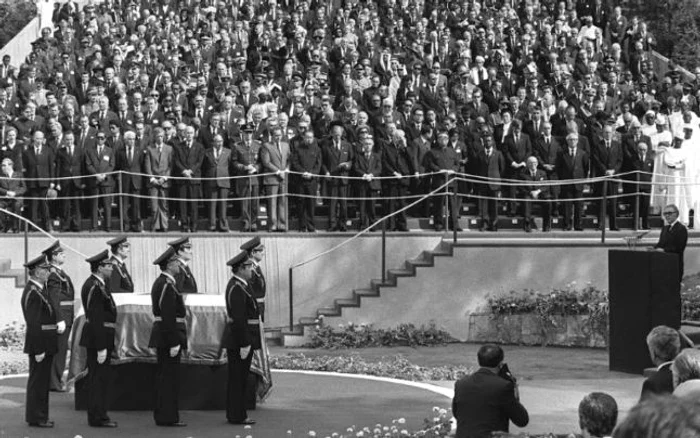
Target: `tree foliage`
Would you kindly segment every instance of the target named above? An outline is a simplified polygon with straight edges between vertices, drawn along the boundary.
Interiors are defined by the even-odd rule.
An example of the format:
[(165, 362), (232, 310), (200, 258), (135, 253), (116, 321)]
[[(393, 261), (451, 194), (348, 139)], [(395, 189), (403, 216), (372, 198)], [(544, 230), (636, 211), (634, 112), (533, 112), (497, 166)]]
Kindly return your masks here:
[(682, 67), (689, 69), (700, 65), (700, 3), (696, 0), (664, 0), (643, 2), (638, 13), (648, 24), (648, 28), (657, 37), (657, 49), (662, 55), (666, 56)]
[(37, 9), (35, 3), (30, 0), (0, 0), (0, 23), (3, 23), (0, 27), (0, 48), (4, 47), (16, 35), (37, 15)]

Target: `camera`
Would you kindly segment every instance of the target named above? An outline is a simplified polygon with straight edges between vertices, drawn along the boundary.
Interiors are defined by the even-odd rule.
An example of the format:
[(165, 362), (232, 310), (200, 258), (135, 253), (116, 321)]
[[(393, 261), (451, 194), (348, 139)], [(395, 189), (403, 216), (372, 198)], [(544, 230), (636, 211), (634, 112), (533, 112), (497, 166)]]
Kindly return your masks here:
[(503, 363), (500, 369), (499, 368), (498, 376), (502, 378), (512, 382), (515, 384), (517, 381), (516, 377), (511, 373), (507, 364)]

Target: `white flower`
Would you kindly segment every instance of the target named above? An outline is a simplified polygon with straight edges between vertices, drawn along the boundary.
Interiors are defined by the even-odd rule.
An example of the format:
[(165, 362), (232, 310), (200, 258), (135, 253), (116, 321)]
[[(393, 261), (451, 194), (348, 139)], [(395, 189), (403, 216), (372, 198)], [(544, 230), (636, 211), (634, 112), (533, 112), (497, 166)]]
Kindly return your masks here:
[(244, 438), (253, 438), (252, 435), (248, 435)]
[(338, 327), (341, 329), (345, 328), (343, 327), (345, 326), (341, 323), (337, 325), (339, 326)]
[(248, 425), (244, 426), (244, 429), (251, 429), (252, 427), (251, 425)]
[(316, 432), (314, 431), (309, 431), (308, 434), (308, 436), (312, 437), (316, 437)]
[(322, 320), (324, 319), (324, 315), (320, 315), (317, 319)]
[(442, 414), (443, 416), (447, 414), (447, 410), (443, 408), (442, 410), (441, 408), (439, 412), (441, 416)]
[(406, 419), (402, 417), (403, 418), (399, 418), (397, 422), (400, 424), (404, 424), (406, 423)]
[(287, 430), (287, 435), (292, 435), (292, 430)]
[(400, 433), (403, 435), (409, 435), (408, 431), (406, 429), (402, 429)]
[(357, 431), (356, 437), (364, 437), (364, 433), (363, 431), (359, 431), (358, 433)]

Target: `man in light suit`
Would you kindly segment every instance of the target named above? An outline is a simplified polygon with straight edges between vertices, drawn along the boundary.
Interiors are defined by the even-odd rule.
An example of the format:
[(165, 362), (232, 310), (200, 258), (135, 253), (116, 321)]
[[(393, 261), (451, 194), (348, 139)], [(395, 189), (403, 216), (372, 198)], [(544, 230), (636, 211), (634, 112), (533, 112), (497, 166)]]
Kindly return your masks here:
[(282, 130), (278, 127), (272, 128), (272, 142), (265, 143), (261, 151), (261, 160), (265, 173), (271, 173), (273, 174), (264, 176), (263, 181), (269, 200), (270, 224), (269, 231), (274, 231), (285, 232), (287, 225), (287, 175), (289, 168), (290, 149), (288, 142), (282, 142)]
[[(20, 213), (22, 202), (18, 197), (22, 197), (26, 191), (26, 187), (24, 182), (20, 177), (20, 173), (14, 171), (13, 161), (9, 158), (3, 158), (1, 165), (1, 171), (2, 178), (0, 178), (0, 207), (17, 214)], [(9, 224), (18, 223), (16, 219), (9, 217), (5, 218), (5, 213), (0, 213), (0, 231), (14, 231), (12, 225), (8, 226), (7, 220), (9, 219)]]
[(132, 131), (127, 131), (124, 135), (124, 146), (116, 151), (116, 170), (125, 171), (121, 176), (122, 180), (122, 200), (124, 213), (128, 215), (127, 223), (124, 228), (131, 231), (136, 232), (142, 231), (141, 220), (141, 199), (137, 197), (132, 197), (127, 195), (140, 195), (142, 188), (142, 176), (138, 174), (144, 173), (144, 161), (145, 151), (140, 145), (136, 144), (136, 134)]
[(86, 174), (93, 177), (87, 179), (88, 183), (89, 189), (93, 195), (100, 195), (93, 198), (91, 202), (92, 206), (92, 220), (91, 231), (96, 231), (98, 227), (98, 205), (102, 200), (104, 219), (104, 223), (103, 227), (105, 231), (110, 231), (111, 225), (111, 196), (114, 182), (112, 176), (108, 174), (114, 171), (115, 165), (115, 160), (114, 151), (106, 145), (106, 134), (100, 130), (97, 134), (97, 144), (89, 148), (85, 151), (85, 164)]
[(169, 179), (172, 173), (173, 165), (173, 150), (171, 146), (164, 143), (165, 133), (162, 128), (158, 127), (154, 129), (155, 142), (147, 148), (144, 160), (145, 173), (151, 176), (149, 180), (149, 195), (151, 198), (151, 205), (153, 213), (153, 218), (151, 228), (152, 231), (167, 231), (168, 227), (168, 207), (165, 198), (169, 189), (171, 184)]
[(205, 179), (204, 184), (205, 191), (211, 199), (209, 213), (209, 230), (214, 231), (229, 232), (226, 210), (226, 205), (231, 185), (230, 179), (231, 150), (223, 147), (224, 143), (222, 134), (216, 134), (213, 139), (213, 148), (206, 150), (204, 156), (202, 167), (202, 174)]

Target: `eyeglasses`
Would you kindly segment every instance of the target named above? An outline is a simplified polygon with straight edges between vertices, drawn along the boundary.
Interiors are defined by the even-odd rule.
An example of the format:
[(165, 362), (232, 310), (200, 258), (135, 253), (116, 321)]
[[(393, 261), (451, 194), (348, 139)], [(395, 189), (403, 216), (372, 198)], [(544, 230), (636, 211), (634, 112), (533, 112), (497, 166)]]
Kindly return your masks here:
[(676, 211), (667, 211), (662, 213), (664, 214), (662, 215), (666, 216), (678, 214)]

